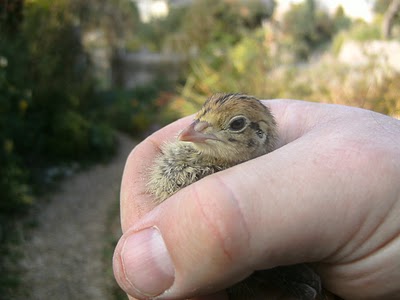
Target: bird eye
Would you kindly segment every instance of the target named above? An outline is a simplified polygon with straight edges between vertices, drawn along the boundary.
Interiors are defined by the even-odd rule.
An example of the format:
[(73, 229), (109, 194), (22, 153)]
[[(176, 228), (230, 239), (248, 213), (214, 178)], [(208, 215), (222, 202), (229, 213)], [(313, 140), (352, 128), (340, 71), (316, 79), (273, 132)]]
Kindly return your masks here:
[(246, 123), (246, 119), (243, 117), (238, 117), (233, 119), (232, 119), (229, 125), (229, 129), (235, 131), (239, 131), (243, 129), (245, 127)]

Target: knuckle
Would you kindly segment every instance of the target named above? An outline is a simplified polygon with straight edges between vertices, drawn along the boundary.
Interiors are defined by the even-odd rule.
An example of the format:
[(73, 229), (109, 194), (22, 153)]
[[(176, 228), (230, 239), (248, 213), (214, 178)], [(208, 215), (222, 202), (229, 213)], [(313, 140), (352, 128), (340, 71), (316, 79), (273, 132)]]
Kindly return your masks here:
[[(229, 264), (242, 258), (248, 251), (250, 239), (250, 235), (239, 201), (235, 196), (230, 189), (216, 173), (215, 175), (204, 179), (201, 185), (193, 184), (192, 193), (193, 199), (196, 204), (196, 210), (206, 231), (208, 238), (216, 243), (220, 255), (224, 257), (225, 261)], [(202, 188), (201, 192), (199, 189), (200, 185)]]

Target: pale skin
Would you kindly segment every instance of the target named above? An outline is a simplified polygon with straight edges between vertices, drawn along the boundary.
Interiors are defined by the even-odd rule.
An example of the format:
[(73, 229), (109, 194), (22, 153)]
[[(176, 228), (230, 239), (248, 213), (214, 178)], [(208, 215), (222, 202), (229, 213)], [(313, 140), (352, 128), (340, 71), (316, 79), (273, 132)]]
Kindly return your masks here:
[[(184, 118), (158, 131), (137, 146), (127, 160), (121, 186), (121, 221), (123, 234), (115, 250), (114, 271), (117, 281), (132, 299), (148, 299), (156, 296), (160, 299), (227, 299), (224, 289), (243, 279), (256, 270), (282, 265), (312, 262), (327, 289), (345, 299), (400, 299), (400, 121), (371, 111), (343, 106), (320, 104), (289, 100), (263, 101), (271, 110), (278, 124), (278, 149), (271, 153), (207, 177), (178, 192), (157, 207), (146, 191), (147, 173), (163, 142), (171, 139), (192, 121), (193, 117)], [(145, 233), (151, 232), (166, 247), (170, 263), (158, 262), (155, 266), (142, 264), (147, 258), (137, 257), (139, 252), (147, 257), (152, 250), (140, 252), (140, 243), (127, 245), (127, 238), (135, 236), (140, 242)]]

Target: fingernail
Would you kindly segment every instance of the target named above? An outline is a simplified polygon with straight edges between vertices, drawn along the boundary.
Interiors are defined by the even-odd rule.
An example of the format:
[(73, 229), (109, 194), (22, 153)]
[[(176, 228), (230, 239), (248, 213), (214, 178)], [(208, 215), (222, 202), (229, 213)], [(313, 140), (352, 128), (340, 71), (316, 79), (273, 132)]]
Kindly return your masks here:
[(145, 296), (153, 297), (161, 294), (173, 284), (175, 271), (173, 264), (162, 237), (158, 229), (153, 227), (134, 233), (125, 240), (121, 253), (122, 262), (125, 276), (137, 292)]

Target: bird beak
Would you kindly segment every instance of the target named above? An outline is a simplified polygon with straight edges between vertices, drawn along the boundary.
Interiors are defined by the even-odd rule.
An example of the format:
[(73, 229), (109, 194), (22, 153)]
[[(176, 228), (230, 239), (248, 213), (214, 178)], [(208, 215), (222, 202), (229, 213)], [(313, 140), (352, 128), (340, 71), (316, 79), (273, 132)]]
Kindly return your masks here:
[(206, 129), (211, 126), (210, 124), (204, 121), (195, 121), (192, 123), (181, 132), (178, 137), (178, 140), (182, 141), (193, 142), (198, 142), (202, 143), (209, 139), (217, 140), (216, 136), (212, 134), (202, 132)]

